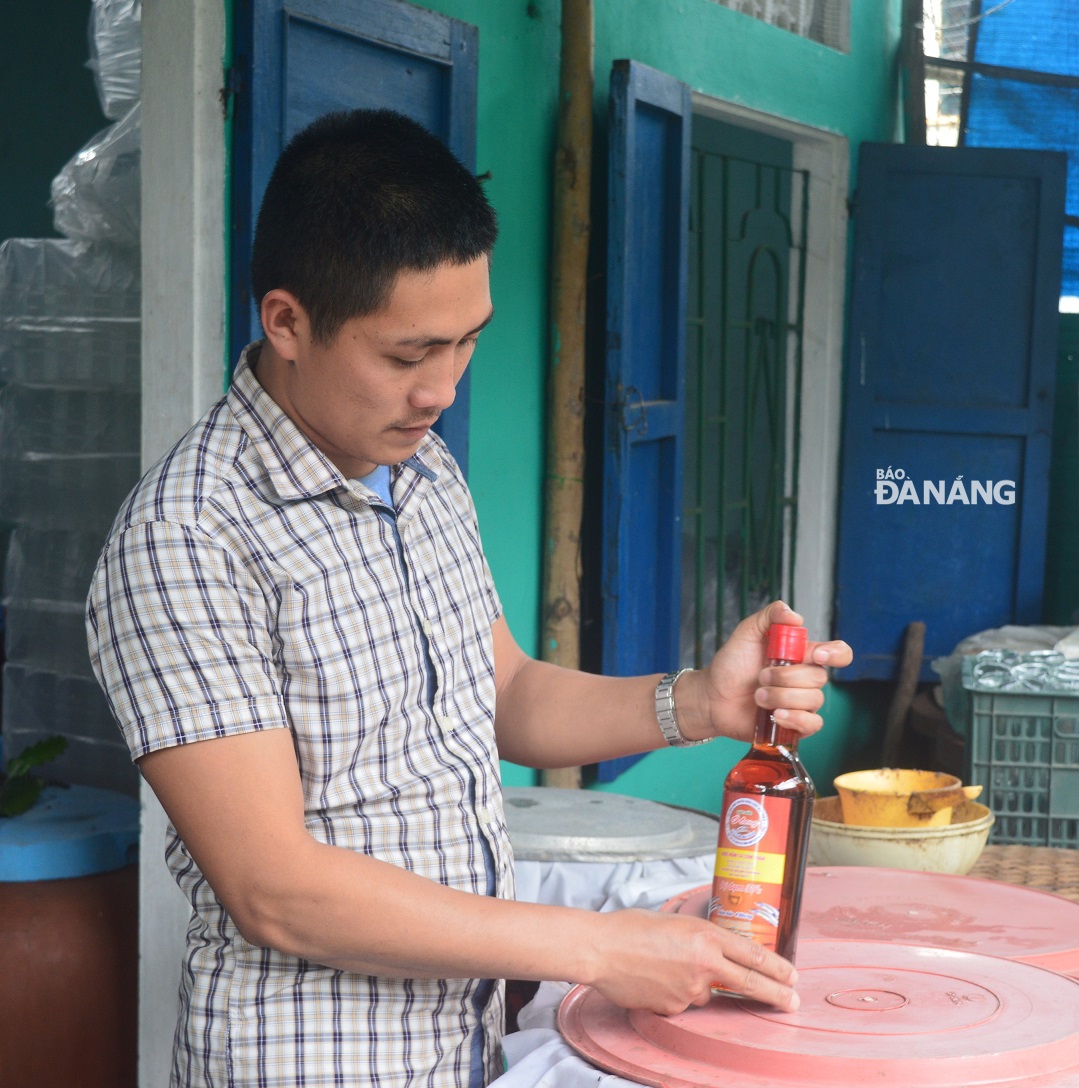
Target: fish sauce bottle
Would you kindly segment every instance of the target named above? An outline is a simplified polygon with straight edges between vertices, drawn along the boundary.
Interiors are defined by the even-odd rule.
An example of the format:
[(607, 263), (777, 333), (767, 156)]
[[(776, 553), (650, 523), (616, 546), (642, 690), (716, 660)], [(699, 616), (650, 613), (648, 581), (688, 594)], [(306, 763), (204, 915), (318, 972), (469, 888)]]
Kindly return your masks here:
[[(730, 772), (725, 781), (713, 885), (708, 914), (709, 921), (756, 942), (790, 960), (794, 959), (815, 787), (797, 752), (798, 734), (777, 724), (768, 709), (759, 708), (752, 747)], [(771, 666), (784, 666), (803, 662), (807, 630), (798, 626), (773, 624), (768, 633), (767, 654)], [(716, 985), (713, 993), (739, 997), (735, 992)]]

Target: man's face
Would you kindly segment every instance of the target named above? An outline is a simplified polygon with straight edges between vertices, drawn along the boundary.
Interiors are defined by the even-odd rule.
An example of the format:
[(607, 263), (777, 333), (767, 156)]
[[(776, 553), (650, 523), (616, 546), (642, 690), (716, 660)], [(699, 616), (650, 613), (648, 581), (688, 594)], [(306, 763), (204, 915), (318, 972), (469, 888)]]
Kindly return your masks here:
[(377, 465), (399, 463), (412, 455), (440, 413), (453, 403), (456, 386), (470, 360), (479, 333), (493, 315), (489, 284), (489, 261), (485, 256), (465, 265), (444, 264), (429, 272), (400, 272), (387, 304), (379, 312), (347, 321), (331, 344), (315, 343), (304, 315), (293, 323), (293, 336), (284, 348), (269, 329), (269, 340), (283, 360), (276, 373), (263, 373), (261, 359), (258, 368), (263, 385), (306, 435), (349, 479), (366, 475)]

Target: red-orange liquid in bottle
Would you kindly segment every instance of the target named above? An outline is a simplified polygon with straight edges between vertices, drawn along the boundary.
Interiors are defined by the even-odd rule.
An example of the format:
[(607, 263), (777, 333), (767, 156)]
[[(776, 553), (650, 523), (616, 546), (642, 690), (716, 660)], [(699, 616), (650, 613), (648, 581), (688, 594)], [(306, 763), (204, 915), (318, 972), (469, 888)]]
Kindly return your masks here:
[[(797, 753), (798, 734), (776, 724), (769, 710), (759, 710), (751, 749), (733, 768), (725, 781), (714, 879), (708, 915), (709, 920), (793, 960), (796, 948), (800, 907), (815, 789)], [(803, 662), (807, 634), (803, 627), (773, 624), (769, 630), (767, 655), (772, 665), (789, 665)], [(730, 996), (739, 996), (718, 985), (713, 992)]]

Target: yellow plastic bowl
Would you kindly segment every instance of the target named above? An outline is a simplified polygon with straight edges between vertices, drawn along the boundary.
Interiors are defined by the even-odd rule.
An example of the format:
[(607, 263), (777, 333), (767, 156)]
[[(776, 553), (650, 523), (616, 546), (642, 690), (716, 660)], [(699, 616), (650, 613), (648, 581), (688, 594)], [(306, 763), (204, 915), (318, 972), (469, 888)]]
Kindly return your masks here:
[(954, 807), (952, 822), (944, 827), (891, 828), (848, 826), (843, 821), (840, 800), (837, 796), (817, 799), (814, 808), (809, 847), (809, 863), (816, 866), (866, 866), (946, 873), (964, 875), (974, 866), (987, 843), (994, 820), (993, 812), (986, 806), (974, 801), (964, 800)]
[(966, 799), (972, 800), (981, 793), (981, 787), (963, 787), (959, 778), (941, 772), (884, 768), (846, 773), (834, 779), (843, 814), (843, 822), (849, 825), (896, 828), (910, 827), (917, 828), (948, 826), (952, 821), (952, 808)]

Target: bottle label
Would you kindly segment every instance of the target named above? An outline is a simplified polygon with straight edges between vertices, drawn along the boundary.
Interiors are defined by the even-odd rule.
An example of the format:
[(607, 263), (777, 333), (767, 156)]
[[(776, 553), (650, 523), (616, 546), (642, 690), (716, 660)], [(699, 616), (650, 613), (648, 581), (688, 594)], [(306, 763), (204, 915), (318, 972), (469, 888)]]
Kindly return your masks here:
[(728, 798), (722, 815), (713, 886), (708, 915), (710, 921), (773, 950), (777, 948), (782, 886), (785, 872), (791, 802), (786, 798), (737, 794)]

